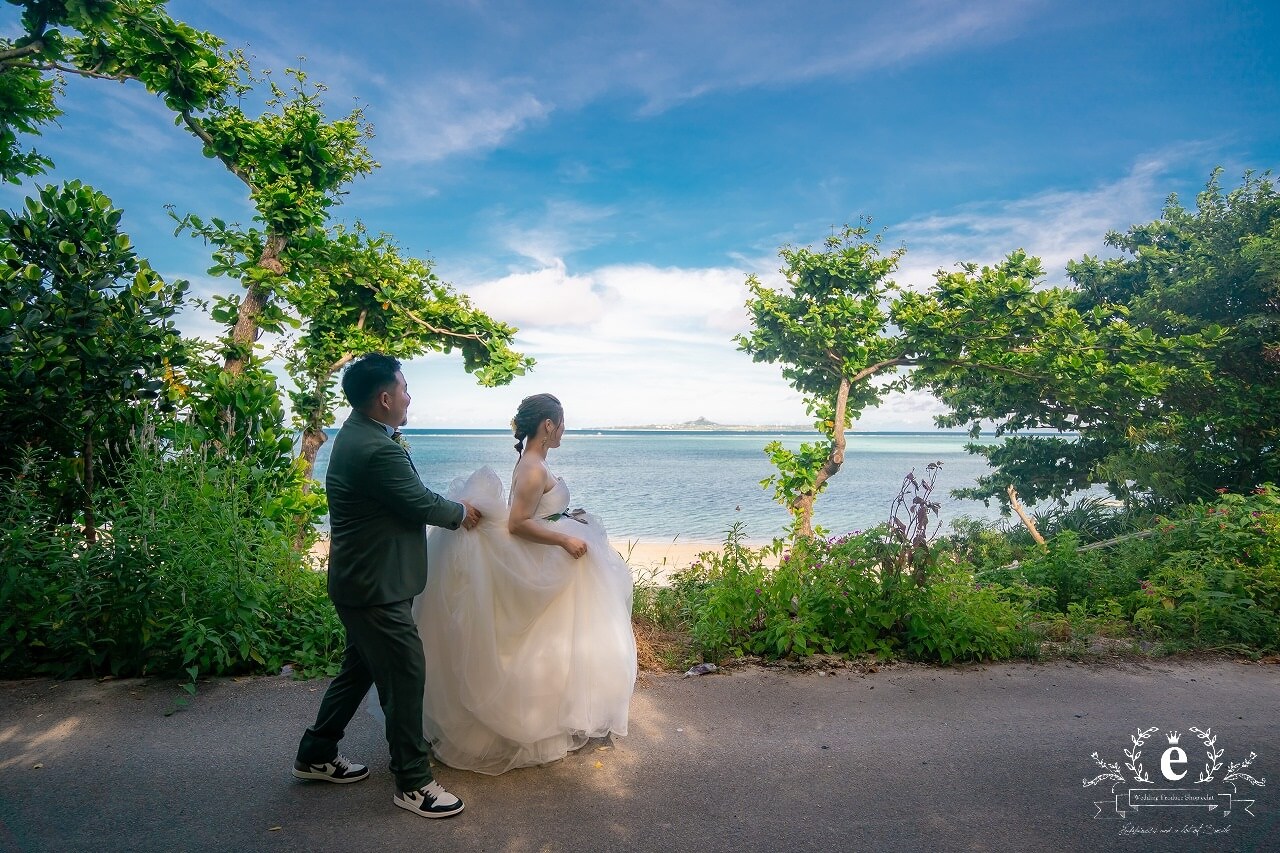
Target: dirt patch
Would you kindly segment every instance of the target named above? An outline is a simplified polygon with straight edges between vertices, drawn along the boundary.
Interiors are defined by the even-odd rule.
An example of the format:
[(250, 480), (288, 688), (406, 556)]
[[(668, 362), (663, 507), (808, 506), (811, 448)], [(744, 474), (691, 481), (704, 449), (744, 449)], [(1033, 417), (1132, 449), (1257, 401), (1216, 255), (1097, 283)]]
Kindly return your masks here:
[(661, 628), (647, 620), (637, 619), (632, 621), (636, 643), (639, 670), (657, 673), (679, 671), (687, 661), (690, 651), (688, 637), (680, 632)]

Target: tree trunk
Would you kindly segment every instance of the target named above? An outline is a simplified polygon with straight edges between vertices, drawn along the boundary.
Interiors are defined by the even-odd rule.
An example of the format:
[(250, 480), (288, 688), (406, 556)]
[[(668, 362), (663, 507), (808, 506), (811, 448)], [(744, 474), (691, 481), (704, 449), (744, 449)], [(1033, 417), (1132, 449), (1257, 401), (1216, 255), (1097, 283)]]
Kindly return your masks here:
[[(312, 474), (316, 457), (320, 448), (328, 440), (323, 430), (323, 407), (307, 414), (307, 422), (302, 435), (302, 445), (299, 456), (303, 461), (303, 482), (302, 486), (304, 493), (310, 493), (312, 489)], [(295, 548), (300, 554), (304, 550), (312, 532), (308, 520), (300, 518), (295, 535)]]
[(93, 504), (94, 466), (92, 428), (86, 430), (82, 451), (84, 471), (83, 482), (85, 493), (84, 513), (85, 517), (84, 534), (87, 542), (91, 544), (96, 542), (96, 524)]
[[(354, 358), (354, 353), (346, 353), (339, 359), (323, 374), (316, 377), (313, 389), (318, 406), (315, 410), (305, 413), (306, 423), (302, 437), (302, 445), (299, 456), (304, 461), (304, 476), (309, 479), (304, 488), (310, 489), (309, 483), (318, 451), (328, 439), (323, 430), (324, 416), (328, 408), (328, 402), (325, 398), (324, 391), (331, 377), (340, 370)], [(357, 328), (363, 328), (366, 313), (362, 312)]]
[(302, 445), (299, 456), (303, 461), (303, 474), (309, 481), (303, 485), (308, 492), (310, 488), (310, 480), (318, 452), (327, 439), (322, 427), (317, 423), (319, 417), (312, 417), (309, 421), (302, 435)]
[(797, 520), (798, 534), (802, 537), (810, 539), (813, 535), (812, 519), (814, 503), (824, 484), (841, 469), (844, 461), (846, 448), (845, 427), (847, 401), (851, 383), (848, 378), (842, 378), (838, 389), (834, 415), (831, 439), (831, 450), (825, 463), (817, 473), (813, 489), (798, 496), (792, 501), (792, 512)]
[[(250, 284), (240, 304), (235, 325), (232, 332), (232, 340), (237, 345), (233, 353), (229, 354), (224, 361), (224, 370), (234, 374), (241, 374), (246, 367), (259, 333), (258, 318), (265, 307), (270, 296), (270, 291), (256, 284)], [(283, 274), (284, 268), (278, 258), (286, 245), (286, 238), (277, 234), (270, 234), (258, 263), (259, 267), (264, 268), (276, 275)]]
[(799, 537), (808, 538), (813, 537), (812, 520), (813, 509), (816, 493), (806, 492), (793, 499), (791, 503), (791, 511), (796, 520), (796, 532)]

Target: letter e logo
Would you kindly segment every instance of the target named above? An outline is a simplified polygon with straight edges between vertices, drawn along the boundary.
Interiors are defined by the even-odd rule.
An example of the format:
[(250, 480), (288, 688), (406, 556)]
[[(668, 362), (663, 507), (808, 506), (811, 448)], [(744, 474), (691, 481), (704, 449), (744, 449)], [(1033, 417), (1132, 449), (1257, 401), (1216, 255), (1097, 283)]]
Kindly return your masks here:
[(1162, 754), (1160, 765), (1163, 776), (1170, 781), (1178, 781), (1188, 774), (1186, 770), (1174, 773), (1173, 765), (1185, 765), (1188, 761), (1185, 753), (1179, 746), (1171, 746)]

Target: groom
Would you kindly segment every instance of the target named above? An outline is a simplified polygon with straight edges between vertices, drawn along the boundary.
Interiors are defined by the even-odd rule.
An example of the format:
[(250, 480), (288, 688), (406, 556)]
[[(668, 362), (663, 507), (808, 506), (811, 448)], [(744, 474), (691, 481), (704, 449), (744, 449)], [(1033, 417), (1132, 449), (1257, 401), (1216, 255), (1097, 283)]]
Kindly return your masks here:
[(292, 771), (295, 778), (342, 783), (358, 782), (369, 775), (368, 767), (352, 763), (338, 753), (338, 743), (372, 683), (386, 717), (386, 733), (397, 790), (392, 802), (424, 818), (443, 818), (462, 812), (463, 802), (434, 782), (429, 762), (431, 750), (423, 735), (424, 653), (411, 610), (412, 599), (425, 587), (427, 568), (424, 525), (473, 529), (481, 514), (467, 502), (454, 503), (430, 491), (421, 482), (406, 450), (397, 441), (411, 400), (398, 360), (382, 354), (367, 354), (345, 370), (341, 386), (353, 410), (334, 441), (326, 476), (331, 532), (327, 590), (348, 636), (342, 668), (325, 693), (315, 722), (302, 737)]

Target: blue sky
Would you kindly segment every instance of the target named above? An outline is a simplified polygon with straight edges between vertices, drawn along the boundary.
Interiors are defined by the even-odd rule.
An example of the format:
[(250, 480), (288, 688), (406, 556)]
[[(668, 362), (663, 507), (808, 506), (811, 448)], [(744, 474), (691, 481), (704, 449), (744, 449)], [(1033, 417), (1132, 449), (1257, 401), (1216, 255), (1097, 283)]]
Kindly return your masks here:
[[(382, 169), (353, 185), (336, 217), (388, 233), (496, 317), (520, 326), (519, 347), (540, 362), (534, 372), (503, 389), (478, 388), (453, 357), (429, 356), (405, 366), (414, 399), (411, 426), (504, 427), (521, 396), (551, 390), (566, 403), (570, 427), (680, 422), (701, 416), (723, 423), (804, 423), (804, 408), (773, 366), (752, 364), (731, 341), (745, 327), (746, 276), (777, 281), (779, 245), (817, 243), (835, 226), (870, 215), (889, 245), (909, 250), (896, 280), (916, 288), (959, 261), (990, 262), (1019, 247), (1044, 258), (1050, 283), (1063, 281), (1066, 260), (1105, 252), (1104, 233), (1153, 219), (1173, 191), (1189, 204), (1217, 165), (1231, 187), (1245, 170), (1280, 166), (1280, 4), (1269, 2), (688, 2), (205, 2), (173, 1), (171, 14), (254, 54), (257, 65), (281, 70), (301, 57), (335, 115), (360, 104), (377, 132), (369, 144)], [(52, 179), (80, 177), (113, 197), (137, 246), (165, 276), (189, 278), (198, 293), (226, 292), (231, 283), (207, 277), (207, 249), (174, 231), (163, 207), (246, 222), (251, 214), (243, 188), (173, 123), (160, 103), (134, 86), (71, 79), (62, 121), (38, 143), (59, 164)], [(930, 429), (937, 404), (928, 397), (903, 394), (864, 416), (857, 429)], [(209, 332), (209, 322), (191, 310), (182, 325), (192, 335)], [(16, 8), (4, 7), (0, 33), (16, 34)], [(0, 190), (0, 204), (17, 206), (26, 187)]]

